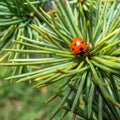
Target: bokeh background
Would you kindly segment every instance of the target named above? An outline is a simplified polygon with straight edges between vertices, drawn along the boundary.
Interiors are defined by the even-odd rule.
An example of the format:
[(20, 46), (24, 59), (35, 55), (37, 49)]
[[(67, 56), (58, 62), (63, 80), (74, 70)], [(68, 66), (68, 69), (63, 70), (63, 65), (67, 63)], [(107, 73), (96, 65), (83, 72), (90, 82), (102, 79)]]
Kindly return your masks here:
[[(61, 99), (57, 98), (55, 100), (48, 104), (43, 103), (54, 93), (56, 89), (55, 89), (58, 85), (59, 83), (52, 85), (48, 87), (43, 87), (45, 88), (39, 89), (33, 88), (33, 84), (31, 82), (29, 85), (28, 81), (26, 84), (25, 82), (21, 83), (17, 83), (14, 81), (12, 81), (12, 84), (10, 81), (4, 80), (6, 73), (9, 77), (8, 69), (7, 67), (4, 71), (1, 66), (0, 71), (0, 120), (47, 120), (50, 115), (55, 107), (59, 104), (60, 100)], [(59, 120), (59, 118), (62, 113), (63, 112), (59, 112), (59, 113), (55, 118), (55, 120)], [(70, 120), (69, 115), (68, 115), (63, 119), (68, 120)]]

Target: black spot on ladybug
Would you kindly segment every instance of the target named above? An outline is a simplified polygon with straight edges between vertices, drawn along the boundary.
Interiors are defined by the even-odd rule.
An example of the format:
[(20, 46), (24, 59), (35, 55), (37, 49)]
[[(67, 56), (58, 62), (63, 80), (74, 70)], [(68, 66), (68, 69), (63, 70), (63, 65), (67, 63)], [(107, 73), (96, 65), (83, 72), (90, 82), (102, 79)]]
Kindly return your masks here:
[(74, 51), (74, 48), (71, 49)]
[(78, 50), (83, 51), (83, 48), (82, 47)]
[(75, 43), (74, 45), (76, 46), (78, 44)]
[(82, 43), (84, 43), (83, 40)]

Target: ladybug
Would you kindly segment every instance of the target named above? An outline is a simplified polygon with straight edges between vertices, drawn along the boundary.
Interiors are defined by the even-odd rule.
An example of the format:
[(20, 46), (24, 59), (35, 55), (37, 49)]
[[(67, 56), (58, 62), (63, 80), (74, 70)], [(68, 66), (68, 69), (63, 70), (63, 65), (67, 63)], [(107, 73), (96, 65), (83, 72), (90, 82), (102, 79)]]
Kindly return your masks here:
[(70, 44), (70, 48), (73, 52), (74, 54), (79, 55), (77, 54), (83, 55), (86, 50), (87, 50), (87, 46), (85, 42), (80, 38), (73, 38), (71, 43)]

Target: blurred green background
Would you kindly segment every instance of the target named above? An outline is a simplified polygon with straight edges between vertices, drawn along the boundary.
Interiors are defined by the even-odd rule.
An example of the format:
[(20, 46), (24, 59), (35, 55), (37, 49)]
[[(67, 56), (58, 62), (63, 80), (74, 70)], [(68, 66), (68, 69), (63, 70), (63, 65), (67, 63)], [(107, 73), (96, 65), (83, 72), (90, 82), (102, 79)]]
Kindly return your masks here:
[[(2, 67), (0, 69), (0, 120), (48, 120), (49, 117), (53, 110), (59, 103), (60, 98), (55, 99), (55, 100), (48, 104), (44, 104), (44, 101), (48, 99), (55, 91), (56, 90), (55, 88), (57, 87), (59, 83), (53, 85), (48, 88), (49, 87), (46, 87), (41, 89), (37, 89), (33, 88), (33, 84), (25, 83), (17, 83), (13, 81), (12, 84), (10, 81), (4, 80), (4, 79), (7, 73), (9, 76), (8, 69), (7, 67), (4, 71)], [(54, 119), (55, 120), (59, 120), (59, 118), (62, 113), (61, 111)], [(63, 119), (65, 120), (69, 120), (69, 116), (67, 116)]]

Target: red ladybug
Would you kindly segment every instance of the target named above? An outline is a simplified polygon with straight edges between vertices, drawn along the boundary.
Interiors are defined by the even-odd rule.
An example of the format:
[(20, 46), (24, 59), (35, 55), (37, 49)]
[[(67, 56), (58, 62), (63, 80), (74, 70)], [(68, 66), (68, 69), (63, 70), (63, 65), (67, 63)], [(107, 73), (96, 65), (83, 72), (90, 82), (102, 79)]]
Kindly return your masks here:
[(78, 54), (82, 55), (87, 49), (86, 44), (81, 38), (73, 38), (71, 44), (70, 42), (70, 47), (73, 52), (73, 53), (77, 55)]

